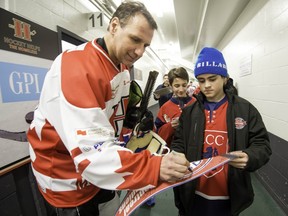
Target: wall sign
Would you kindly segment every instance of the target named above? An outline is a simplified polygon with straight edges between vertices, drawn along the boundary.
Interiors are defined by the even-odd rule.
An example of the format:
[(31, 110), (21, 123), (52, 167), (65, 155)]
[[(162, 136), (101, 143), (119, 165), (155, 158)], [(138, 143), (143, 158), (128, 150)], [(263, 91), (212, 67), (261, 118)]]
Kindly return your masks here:
[(57, 40), (57, 33), (44, 27), (37, 24), (14, 14), (1, 8), (0, 9), (0, 24), (1, 28), (0, 35), (0, 49), (19, 53), (47, 59), (54, 60), (59, 53), (58, 44), (52, 42)]
[(37, 106), (46, 74), (52, 63), (59, 53), (58, 38), (58, 33), (37, 24), (10, 12), (0, 8), (0, 97), (0, 163), (0, 168), (29, 156), (28, 145), (22, 142), (27, 142), (26, 132), (29, 127), (29, 121), (33, 118), (31, 114)]
[(240, 64), (239, 69), (240, 67), (240, 73), (239, 75), (240, 77), (252, 74), (252, 57), (251, 55), (246, 57), (245, 57), (240, 60)]
[(12, 102), (29, 101), (38, 100), (40, 95), (44, 80), (46, 74), (48, 70), (47, 68), (35, 67), (10, 63), (0, 62), (1, 73), (0, 74), (0, 82), (2, 97), (2, 102), (5, 103)]
[(101, 12), (96, 12), (92, 13), (89, 13), (88, 16), (88, 30), (95, 29), (93, 30), (99, 29), (97, 30), (101, 29), (105, 29), (107, 27), (104, 24), (104, 14)]

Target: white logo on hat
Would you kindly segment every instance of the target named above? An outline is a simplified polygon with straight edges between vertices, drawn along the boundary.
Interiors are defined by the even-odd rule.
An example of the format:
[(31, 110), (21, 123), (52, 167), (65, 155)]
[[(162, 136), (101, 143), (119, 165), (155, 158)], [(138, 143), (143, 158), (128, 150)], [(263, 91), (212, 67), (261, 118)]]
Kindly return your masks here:
[(205, 67), (220, 67), (226, 69), (227, 69), (227, 68), (226, 64), (220, 63), (218, 63), (214, 61), (212, 62), (207, 61), (205, 62), (201, 62), (197, 63), (196, 68)]

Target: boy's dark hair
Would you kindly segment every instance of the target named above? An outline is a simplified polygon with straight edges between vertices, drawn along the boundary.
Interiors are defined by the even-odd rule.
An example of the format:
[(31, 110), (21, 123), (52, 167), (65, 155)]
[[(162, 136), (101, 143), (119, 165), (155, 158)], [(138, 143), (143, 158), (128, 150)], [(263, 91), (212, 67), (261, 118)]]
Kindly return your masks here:
[(228, 90), (229, 91), (233, 94), (238, 95), (238, 91), (236, 87), (234, 86), (234, 82), (232, 78), (230, 77), (228, 77), (226, 85), (224, 85), (224, 90)]
[(125, 27), (131, 17), (133, 17), (137, 14), (141, 14), (146, 18), (152, 29), (157, 30), (158, 28), (156, 21), (154, 19), (143, 3), (135, 1), (125, 1), (121, 3), (121, 4), (116, 10), (112, 16), (111, 20), (110, 18), (110, 23), (113, 18), (116, 17), (119, 19), (121, 28), (122, 27)]
[(185, 68), (181, 67), (177, 67), (179, 68), (174, 68), (169, 71), (168, 76), (169, 82), (171, 86), (175, 78), (180, 78), (188, 81), (186, 82), (189, 82), (189, 77), (188, 73)]

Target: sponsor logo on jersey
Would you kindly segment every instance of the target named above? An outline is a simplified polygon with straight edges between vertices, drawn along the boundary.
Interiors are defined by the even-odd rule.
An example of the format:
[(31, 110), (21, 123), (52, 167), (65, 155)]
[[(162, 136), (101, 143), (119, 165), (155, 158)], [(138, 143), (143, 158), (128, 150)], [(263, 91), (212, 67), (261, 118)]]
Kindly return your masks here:
[(102, 146), (104, 142), (98, 142), (100, 143), (96, 143), (94, 146), (95, 149), (98, 150), (99, 150), (101, 146)]
[(235, 128), (238, 129), (243, 129), (247, 124), (247, 122), (243, 119), (239, 117), (236, 117), (235, 120)]
[(84, 146), (82, 149), (83, 152), (89, 152), (91, 149), (92, 148), (88, 146)]
[(96, 128), (79, 129), (76, 130), (76, 134), (78, 137), (81, 136), (92, 136), (97, 135), (101, 137), (106, 137), (108, 136), (113, 137), (114, 135), (114, 131), (111, 130), (107, 128), (101, 127), (94, 127)]

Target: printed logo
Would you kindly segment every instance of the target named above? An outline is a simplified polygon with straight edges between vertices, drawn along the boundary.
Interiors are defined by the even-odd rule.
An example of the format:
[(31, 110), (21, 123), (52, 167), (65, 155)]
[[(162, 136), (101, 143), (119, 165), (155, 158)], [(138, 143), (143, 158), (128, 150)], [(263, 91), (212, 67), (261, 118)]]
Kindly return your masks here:
[(84, 130), (78, 130), (76, 131), (77, 135), (83, 135), (83, 136), (87, 135), (86, 131)]
[(131, 81), (129, 80), (124, 80), (124, 85), (130, 84)]
[(25, 65), (22, 65), (4, 62), (0, 62), (1, 73), (0, 74), (0, 85), (1, 89), (0, 93), (2, 97), (2, 102), (4, 103), (26, 101), (32, 101), (39, 100), (40, 94), (43, 84), (45, 76), (48, 70), (47, 68), (34, 67)]
[[(215, 156), (227, 153), (228, 145), (227, 131), (213, 130), (205, 130), (205, 139), (203, 153), (203, 158), (208, 158), (215, 157)], [(219, 167), (208, 172), (204, 175), (206, 178), (210, 178), (218, 174), (219, 173), (223, 170), (224, 166), (219, 166)]]
[(114, 136), (114, 131), (109, 129), (110, 128), (100, 127), (94, 127), (96, 128), (79, 129), (76, 130), (76, 134), (78, 137), (81, 136), (93, 136), (98, 135), (100, 137)]
[(235, 128), (238, 129), (243, 129), (247, 124), (247, 122), (243, 119), (239, 117), (236, 117), (235, 120)]
[(119, 85), (117, 85), (114, 89), (113, 86), (111, 86), (112, 94), (111, 98), (114, 99), (116, 97), (118, 89), (119, 89)]
[(214, 61), (210, 62), (208, 61), (204, 61), (206, 62), (199, 62), (196, 66), (197, 68), (204, 67), (220, 67), (226, 69), (227, 69), (227, 68), (226, 64), (219, 62), (219, 63)]
[(83, 152), (89, 152), (91, 149), (92, 148), (88, 146), (84, 146), (82, 149)]
[(35, 30), (31, 31), (30, 30), (31, 25), (15, 18), (13, 18), (13, 24), (9, 24), (8, 27), (14, 29), (14, 36), (21, 39), (32, 42), (32, 40), (31, 36), (37, 35)]
[(95, 143), (94, 147), (97, 151), (98, 148), (99, 150), (100, 148), (103, 144), (105, 142), (100, 142), (96, 144)]
[(80, 181), (78, 179), (76, 183), (77, 188), (81, 190), (82, 189), (86, 187), (91, 185), (88, 181), (82, 178)]

